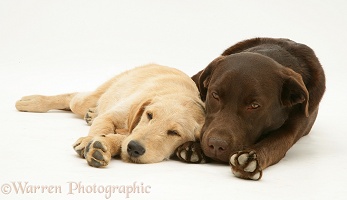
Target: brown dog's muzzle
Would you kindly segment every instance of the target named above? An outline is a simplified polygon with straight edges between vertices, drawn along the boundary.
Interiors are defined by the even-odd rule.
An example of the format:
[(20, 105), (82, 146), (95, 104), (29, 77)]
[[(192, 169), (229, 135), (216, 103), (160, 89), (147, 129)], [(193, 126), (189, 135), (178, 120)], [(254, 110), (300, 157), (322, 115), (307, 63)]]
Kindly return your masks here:
[(204, 134), (201, 141), (202, 148), (205, 155), (215, 160), (224, 162), (228, 162), (231, 154), (232, 149), (232, 138), (230, 137), (230, 133), (228, 133), (228, 130), (222, 129), (213, 129), (211, 130), (207, 130)]

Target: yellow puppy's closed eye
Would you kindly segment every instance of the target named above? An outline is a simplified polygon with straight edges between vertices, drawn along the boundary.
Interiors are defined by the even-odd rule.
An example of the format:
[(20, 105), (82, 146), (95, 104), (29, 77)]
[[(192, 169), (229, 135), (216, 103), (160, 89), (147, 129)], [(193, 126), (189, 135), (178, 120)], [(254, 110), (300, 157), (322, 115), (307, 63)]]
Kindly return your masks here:
[(147, 112), (147, 116), (148, 120), (151, 120), (153, 118), (153, 114), (149, 112)]
[(168, 135), (179, 136), (181, 135), (175, 130), (168, 130), (167, 133)]

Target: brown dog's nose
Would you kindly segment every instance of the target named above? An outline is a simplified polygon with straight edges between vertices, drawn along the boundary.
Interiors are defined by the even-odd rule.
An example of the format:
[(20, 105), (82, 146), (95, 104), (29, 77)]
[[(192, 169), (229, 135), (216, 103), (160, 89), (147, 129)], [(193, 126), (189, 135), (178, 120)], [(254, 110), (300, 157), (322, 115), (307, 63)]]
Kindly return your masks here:
[(208, 145), (210, 152), (217, 156), (223, 155), (226, 151), (228, 147), (228, 143), (224, 140), (218, 138), (212, 137), (208, 140)]

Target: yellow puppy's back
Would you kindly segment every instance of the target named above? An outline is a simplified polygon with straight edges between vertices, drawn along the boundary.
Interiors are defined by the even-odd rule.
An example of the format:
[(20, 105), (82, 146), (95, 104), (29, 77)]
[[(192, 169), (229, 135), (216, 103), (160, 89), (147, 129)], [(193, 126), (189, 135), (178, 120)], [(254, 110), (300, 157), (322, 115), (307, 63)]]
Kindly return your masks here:
[(109, 109), (116, 104), (120, 104), (124, 101), (136, 101), (136, 99), (142, 99), (151, 98), (155, 96), (169, 94), (179, 94), (189, 96), (196, 96), (200, 94), (195, 84), (188, 75), (177, 69), (154, 64), (150, 64), (126, 71), (116, 76), (97, 89), (100, 90), (106, 90), (99, 100), (98, 105), (99, 112), (103, 112)]

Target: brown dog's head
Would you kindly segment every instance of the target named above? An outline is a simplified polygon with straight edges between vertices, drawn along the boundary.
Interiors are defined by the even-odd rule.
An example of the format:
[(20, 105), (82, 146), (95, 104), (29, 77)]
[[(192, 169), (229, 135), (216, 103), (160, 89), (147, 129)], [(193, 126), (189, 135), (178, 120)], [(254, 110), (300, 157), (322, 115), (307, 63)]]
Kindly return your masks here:
[(201, 140), (202, 149), (207, 156), (219, 161), (228, 162), (231, 154), (236, 151), (244, 149), (257, 142), (262, 135), (270, 132), (282, 126), (287, 119), (291, 110), (296, 109), (301, 113), (308, 116), (308, 92), (300, 75), (292, 70), (279, 64), (271, 58), (255, 53), (243, 52), (217, 58), (204, 69), (193, 77), (199, 89), (202, 98), (205, 102), (206, 110), (206, 118), (205, 123), (202, 129)]
[(194, 141), (198, 138), (205, 119), (204, 117), (205, 113), (203, 103), (199, 98), (193, 99), (191, 97), (179, 96), (176, 94), (171, 95), (159, 96), (143, 101), (141, 104), (132, 106), (128, 119), (128, 126), (130, 134), (122, 143), (122, 159), (125, 161), (137, 163), (155, 163), (169, 158), (179, 146), (188, 141)]

